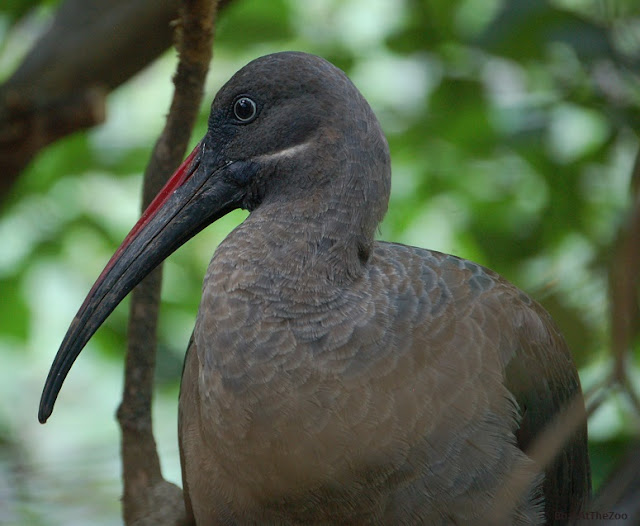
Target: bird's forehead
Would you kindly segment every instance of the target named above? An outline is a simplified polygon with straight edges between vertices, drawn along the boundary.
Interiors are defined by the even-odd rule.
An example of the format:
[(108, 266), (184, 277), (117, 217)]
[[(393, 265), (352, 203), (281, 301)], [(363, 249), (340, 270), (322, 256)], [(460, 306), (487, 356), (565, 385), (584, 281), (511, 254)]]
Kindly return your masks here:
[(216, 99), (226, 99), (242, 93), (255, 95), (270, 99), (286, 99), (309, 93), (316, 95), (333, 92), (344, 88), (346, 77), (342, 71), (320, 57), (303, 53), (293, 52), (284, 52), (261, 57), (252, 61), (237, 72), (231, 78), (220, 90)]

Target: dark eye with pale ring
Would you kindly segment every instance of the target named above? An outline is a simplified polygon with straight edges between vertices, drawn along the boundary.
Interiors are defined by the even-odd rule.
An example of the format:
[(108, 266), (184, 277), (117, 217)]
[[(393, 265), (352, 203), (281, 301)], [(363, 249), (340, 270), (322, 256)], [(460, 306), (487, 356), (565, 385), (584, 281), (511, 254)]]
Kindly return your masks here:
[(233, 110), (235, 118), (239, 121), (243, 123), (247, 123), (252, 121), (255, 117), (257, 113), (257, 109), (256, 104), (253, 100), (246, 96), (242, 96), (234, 102)]

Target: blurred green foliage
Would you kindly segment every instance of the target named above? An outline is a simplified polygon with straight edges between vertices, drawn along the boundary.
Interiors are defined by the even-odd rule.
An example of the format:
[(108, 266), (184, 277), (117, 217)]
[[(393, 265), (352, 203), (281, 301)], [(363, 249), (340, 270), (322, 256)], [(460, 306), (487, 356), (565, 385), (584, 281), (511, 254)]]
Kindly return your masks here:
[[(450, 252), (488, 265), (530, 293), (550, 311), (568, 339), (587, 389), (603, 378), (610, 366), (607, 276), (616, 234), (629, 206), (629, 183), (640, 130), (640, 9), (635, 1), (441, 0), (347, 0), (279, 1), (234, 0), (219, 21), (207, 98), (246, 61), (270, 52), (294, 48), (324, 56), (345, 70), (369, 100), (386, 130), (392, 153), (394, 178), (389, 211), (379, 237)], [(0, 212), (0, 522), (39, 524), (115, 524), (119, 523), (117, 433), (111, 417), (119, 398), (127, 309), (120, 306), (92, 341), (66, 383), (53, 419), (44, 429), (36, 425), (36, 405), (43, 380), (58, 343), (87, 290), (137, 217), (141, 174), (168, 107), (175, 58), (173, 50), (110, 96), (107, 124), (86, 134), (77, 134), (48, 148), (29, 166)], [(155, 410), (158, 441), (168, 477), (179, 481), (175, 440), (175, 406), (182, 359), (195, 318), (203, 275), (215, 246), (244, 215), (241, 211), (223, 219), (170, 258), (166, 266), (158, 367), (159, 394)], [(590, 424), (595, 484), (601, 482), (630, 441), (638, 438), (639, 420), (624, 397), (612, 396), (592, 417)], [(41, 2), (34, 15), (31, 2), (10, 2), (0, 15), (0, 79), (16, 67), (24, 34), (41, 32), (54, 2)], [(640, 389), (637, 348), (629, 365), (636, 388)], [(204, 104), (193, 142), (205, 131), (208, 106)], [(3, 497), (11, 504), (3, 516)]]

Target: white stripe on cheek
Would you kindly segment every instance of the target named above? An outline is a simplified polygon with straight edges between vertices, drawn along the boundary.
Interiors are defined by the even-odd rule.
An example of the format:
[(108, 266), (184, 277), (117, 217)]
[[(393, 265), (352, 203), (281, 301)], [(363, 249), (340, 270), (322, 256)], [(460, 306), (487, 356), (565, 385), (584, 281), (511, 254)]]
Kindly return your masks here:
[(270, 153), (261, 155), (256, 158), (256, 160), (265, 161), (269, 161), (276, 160), (280, 158), (285, 158), (292, 157), (298, 154), (304, 150), (311, 145), (312, 141), (308, 141), (292, 146), (288, 147), (284, 149)]

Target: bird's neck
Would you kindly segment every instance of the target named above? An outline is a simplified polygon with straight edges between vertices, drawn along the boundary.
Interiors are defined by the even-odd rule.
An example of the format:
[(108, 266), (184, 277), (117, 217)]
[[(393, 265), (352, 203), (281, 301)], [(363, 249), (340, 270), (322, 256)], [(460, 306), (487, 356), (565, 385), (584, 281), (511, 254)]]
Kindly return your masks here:
[[(249, 217), (219, 246), (220, 255), (260, 272), (295, 282), (301, 287), (306, 283), (312, 288), (328, 282), (339, 286), (357, 280), (366, 269), (373, 248), (375, 231), (387, 208), (390, 188), (390, 166), (387, 143), (381, 132), (361, 140), (356, 137), (346, 143), (333, 141), (331, 133), (327, 132), (319, 138), (327, 148), (311, 148), (305, 155), (284, 161), (270, 177), (270, 191), (262, 195), (261, 203), (251, 211)], [(328, 157), (317, 153), (325, 151), (334, 152)]]
[(310, 201), (307, 197), (302, 207), (294, 200), (289, 200), (285, 203), (268, 203), (254, 210), (245, 221), (232, 232), (219, 247), (216, 256), (234, 262), (235, 266), (246, 266), (257, 272), (270, 273), (275, 277), (294, 281), (303, 287), (305, 283), (314, 286), (321, 283), (343, 284), (358, 278), (366, 266), (373, 244), (373, 233), (354, 222), (358, 220), (358, 210), (335, 201), (330, 206), (322, 199)]

